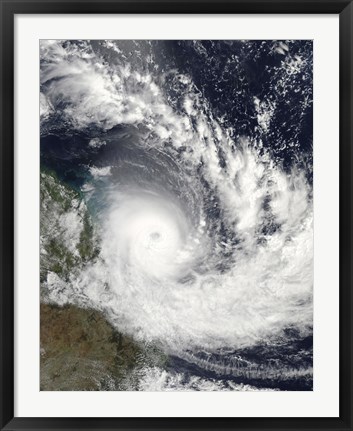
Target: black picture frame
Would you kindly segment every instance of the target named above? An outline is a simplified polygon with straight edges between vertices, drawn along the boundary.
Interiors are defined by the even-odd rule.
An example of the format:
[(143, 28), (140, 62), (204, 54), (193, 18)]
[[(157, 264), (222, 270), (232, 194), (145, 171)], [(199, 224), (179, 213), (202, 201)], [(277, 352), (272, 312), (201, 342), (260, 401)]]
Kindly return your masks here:
[[(1, 134), (0, 157), (1, 168), (0, 185), (0, 266), (1, 282), (0, 299), (1, 303), (0, 320), (1, 341), (0, 372), (0, 430), (75, 430), (79, 429), (178, 430), (225, 429), (244, 430), (352, 430), (353, 403), (352, 394), (352, 348), (352, 227), (352, 147), (353, 129), (352, 125), (353, 81), (353, 2), (348, 0), (183, 0), (174, 1), (124, 0), (85, 1), (55, 0), (36, 1), (30, 0), (0, 0), (1, 22), (1, 105), (0, 126)], [(225, 13), (244, 14), (293, 14), (339, 14), (339, 66), (340, 70), (339, 97), (340, 118), (339, 149), (339, 208), (340, 214), (339, 277), (340, 287), (339, 300), (340, 346), (339, 395), (339, 418), (192, 418), (36, 418), (14, 417), (14, 229), (14, 71), (14, 19), (16, 14), (59, 14), (161, 13), (174, 14), (184, 13), (213, 14)]]

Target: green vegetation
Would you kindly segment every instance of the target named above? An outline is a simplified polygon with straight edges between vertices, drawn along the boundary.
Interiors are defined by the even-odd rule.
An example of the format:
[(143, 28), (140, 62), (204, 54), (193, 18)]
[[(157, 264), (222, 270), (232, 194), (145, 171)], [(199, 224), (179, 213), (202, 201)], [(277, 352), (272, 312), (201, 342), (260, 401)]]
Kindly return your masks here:
[(84, 202), (78, 192), (65, 185), (60, 182), (55, 174), (49, 171), (43, 170), (41, 174), (40, 194), (41, 198), (41, 283), (47, 280), (48, 273), (52, 272), (58, 275), (62, 279), (67, 281), (70, 274), (74, 271), (93, 259), (98, 256), (99, 250), (93, 224), (90, 215)]
[(99, 251), (98, 247), (95, 247), (92, 238), (94, 238), (94, 230), (88, 212), (85, 212), (83, 219), (83, 228), (80, 234), (80, 239), (77, 248), (81, 257), (84, 262), (86, 262), (95, 257), (99, 255)]

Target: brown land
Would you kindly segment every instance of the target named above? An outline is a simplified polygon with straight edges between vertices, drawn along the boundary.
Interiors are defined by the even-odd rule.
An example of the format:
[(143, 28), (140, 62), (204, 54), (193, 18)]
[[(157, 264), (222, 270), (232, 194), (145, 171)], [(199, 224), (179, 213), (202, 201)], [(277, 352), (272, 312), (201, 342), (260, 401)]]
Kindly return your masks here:
[(61, 308), (41, 303), (41, 322), (40, 327), (41, 355), (41, 379), (40, 386), (43, 391), (117, 390), (117, 383), (124, 379), (136, 365), (137, 358), (141, 356), (140, 347), (130, 338), (122, 335), (115, 331), (112, 327), (99, 312), (80, 308), (70, 305), (65, 306)]

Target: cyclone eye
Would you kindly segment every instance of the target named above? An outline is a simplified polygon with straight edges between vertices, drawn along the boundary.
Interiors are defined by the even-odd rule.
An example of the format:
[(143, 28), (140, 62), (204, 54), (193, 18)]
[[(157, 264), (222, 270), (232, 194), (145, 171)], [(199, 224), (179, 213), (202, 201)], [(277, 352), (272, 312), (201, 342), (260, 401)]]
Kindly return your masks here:
[(151, 240), (157, 241), (156, 240), (160, 239), (160, 235), (161, 237), (160, 233), (156, 232), (154, 232), (150, 234), (150, 236)]

